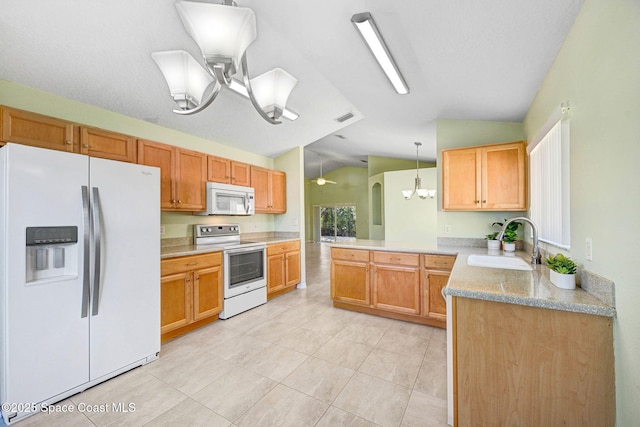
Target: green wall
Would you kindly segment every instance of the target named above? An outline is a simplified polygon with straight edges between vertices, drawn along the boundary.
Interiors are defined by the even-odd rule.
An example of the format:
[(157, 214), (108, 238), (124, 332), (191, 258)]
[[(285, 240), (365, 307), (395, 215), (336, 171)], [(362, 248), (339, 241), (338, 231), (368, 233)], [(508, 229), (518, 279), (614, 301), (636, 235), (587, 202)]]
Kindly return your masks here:
[[(371, 177), (383, 172), (413, 169), (415, 170), (416, 166), (416, 160), (408, 160), (389, 158), (377, 156), (368, 156), (368, 175)], [(419, 162), (419, 167), (424, 168), (435, 167), (435, 163), (429, 162)]]
[[(416, 170), (384, 172), (384, 239), (389, 241), (408, 242), (418, 242), (436, 244), (437, 240), (437, 216), (438, 194), (433, 198), (420, 199), (416, 194), (411, 200), (405, 200), (401, 190), (413, 189)], [(435, 189), (437, 182), (437, 170), (434, 168), (420, 169), (421, 189)]]
[(87, 125), (155, 141), (166, 143), (177, 146), (269, 168), (273, 168), (273, 159), (253, 153), (237, 149), (233, 147), (164, 127), (142, 120), (137, 119), (28, 87), (0, 79), (0, 104), (9, 106)]
[(340, 205), (351, 204), (356, 206), (356, 231), (358, 239), (369, 239), (369, 233), (368, 178), (367, 169), (354, 167), (344, 167), (324, 174), (325, 179), (337, 182), (337, 184), (327, 184), (320, 186), (308, 179), (305, 184), (306, 197), (305, 216), (306, 236), (308, 240), (314, 240), (313, 225), (313, 207), (320, 205)]
[[(441, 150), (468, 146), (483, 145), (505, 142), (525, 140), (524, 128), (523, 123), (437, 119), (437, 140), (438, 164), (441, 164), (442, 157)], [(442, 204), (439, 200), (438, 207), (438, 237), (465, 237), (484, 238), (486, 234), (492, 231), (490, 226), (493, 222), (520, 215), (524, 212), (458, 212), (442, 211)], [(438, 195), (442, 194), (441, 170), (438, 166)], [(448, 226), (449, 233), (445, 233), (445, 226)]]
[[(571, 163), (571, 256), (586, 268), (615, 282), (617, 318), (615, 322), (615, 342), (617, 417), (617, 426), (637, 426), (640, 419), (640, 362), (640, 274), (635, 257), (640, 253), (640, 234), (637, 230), (640, 210), (640, 175), (637, 164), (640, 153), (640, 2), (636, 0), (586, 0), (577, 18), (536, 96), (524, 121), (527, 137), (532, 138), (554, 109), (564, 102), (570, 101)], [(593, 239), (593, 261), (585, 260), (585, 238)]]

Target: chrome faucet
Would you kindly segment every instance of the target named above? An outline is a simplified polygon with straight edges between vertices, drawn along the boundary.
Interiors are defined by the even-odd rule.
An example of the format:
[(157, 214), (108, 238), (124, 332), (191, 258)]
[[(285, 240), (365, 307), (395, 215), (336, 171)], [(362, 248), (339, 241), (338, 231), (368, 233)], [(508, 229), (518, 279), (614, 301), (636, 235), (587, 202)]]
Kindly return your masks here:
[(532, 229), (533, 233), (533, 249), (531, 255), (532, 256), (531, 261), (532, 264), (541, 264), (541, 256), (539, 247), (537, 227), (533, 221), (526, 217), (516, 217), (509, 219), (505, 222), (497, 236), (495, 240), (501, 241), (509, 224), (515, 221), (523, 221), (529, 223)]

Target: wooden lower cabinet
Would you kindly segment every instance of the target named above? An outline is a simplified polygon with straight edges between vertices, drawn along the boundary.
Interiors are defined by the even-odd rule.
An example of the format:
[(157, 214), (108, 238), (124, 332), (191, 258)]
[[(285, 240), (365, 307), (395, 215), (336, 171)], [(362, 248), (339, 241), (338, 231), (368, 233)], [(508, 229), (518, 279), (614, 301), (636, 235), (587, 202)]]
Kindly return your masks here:
[(446, 305), (442, 290), (447, 285), (450, 275), (451, 270), (455, 261), (456, 256), (438, 255), (424, 255), (425, 285), (423, 297), (423, 306), (422, 314), (431, 318), (446, 321)]
[[(341, 248), (332, 248), (331, 275), (331, 296), (335, 306), (388, 317), (445, 328), (446, 324), (446, 314), (444, 301), (440, 295), (441, 288), (446, 285), (455, 256), (433, 256), (446, 261), (450, 270), (425, 270), (425, 260), (431, 255), (423, 255), (416, 253), (403, 253)], [(434, 298), (437, 292), (439, 299)]]
[(369, 266), (368, 262), (358, 262), (335, 259), (331, 261), (331, 296), (334, 301), (360, 305), (369, 306), (371, 301), (369, 279)]
[(161, 264), (161, 338), (163, 342), (218, 319), (218, 314), (223, 310), (223, 286), (222, 253), (215, 253), (162, 259)]
[(373, 262), (372, 266), (373, 288), (373, 306), (382, 309), (402, 313), (420, 315), (420, 293), (421, 289), (420, 268), (420, 255), (416, 254), (381, 252), (372, 252)]
[(458, 297), (452, 300), (453, 338), (454, 419), (456, 426), (615, 426), (615, 392), (614, 379), (613, 320), (609, 317)]
[(267, 297), (271, 298), (295, 289), (296, 285), (300, 283), (301, 277), (300, 254), (300, 241), (289, 241), (291, 242), (277, 243), (267, 245)]

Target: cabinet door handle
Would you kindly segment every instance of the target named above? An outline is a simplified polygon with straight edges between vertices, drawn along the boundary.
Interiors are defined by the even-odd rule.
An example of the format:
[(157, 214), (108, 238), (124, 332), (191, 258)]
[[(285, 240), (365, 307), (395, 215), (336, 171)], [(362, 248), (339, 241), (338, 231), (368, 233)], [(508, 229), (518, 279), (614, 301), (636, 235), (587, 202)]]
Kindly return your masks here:
[(389, 259), (391, 260), (400, 261), (403, 259), (399, 257), (393, 257), (391, 258)]
[(65, 144), (70, 145), (74, 144), (73, 143), (72, 141), (68, 140), (67, 141), (66, 139)]
[(487, 203), (487, 201), (485, 200), (483, 200), (482, 203)]
[(196, 265), (200, 263), (198, 262), (192, 262), (190, 263), (186, 264), (188, 265)]
[(188, 278), (186, 278), (185, 281), (185, 283), (190, 283), (190, 279)]
[(83, 144), (84, 149), (85, 148), (89, 148), (89, 145), (87, 144)]

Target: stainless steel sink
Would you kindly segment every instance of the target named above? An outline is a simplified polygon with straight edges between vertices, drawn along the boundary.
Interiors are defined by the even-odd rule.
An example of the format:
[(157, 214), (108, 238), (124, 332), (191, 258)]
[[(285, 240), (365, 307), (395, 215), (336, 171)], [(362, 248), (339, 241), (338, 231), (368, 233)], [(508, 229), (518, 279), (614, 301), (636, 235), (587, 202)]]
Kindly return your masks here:
[(467, 260), (467, 264), (473, 266), (519, 270), (529, 271), (533, 270), (532, 265), (520, 257), (514, 256), (486, 255), (477, 255), (473, 254), (468, 256)]

